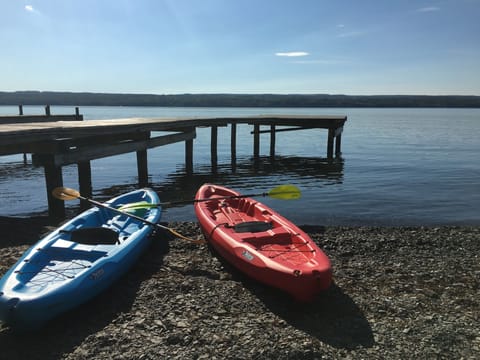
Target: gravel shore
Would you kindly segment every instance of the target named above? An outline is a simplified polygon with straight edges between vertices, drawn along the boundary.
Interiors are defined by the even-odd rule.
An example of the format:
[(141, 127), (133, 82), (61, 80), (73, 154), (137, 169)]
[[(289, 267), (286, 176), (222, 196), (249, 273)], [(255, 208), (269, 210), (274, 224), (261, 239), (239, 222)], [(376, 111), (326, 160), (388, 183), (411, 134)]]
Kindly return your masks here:
[[(480, 359), (480, 227), (395, 228), (302, 226), (331, 259), (334, 270), (334, 285), (311, 304), (297, 304), (285, 294), (244, 277), (214, 256), (206, 245), (194, 245), (178, 239), (155, 238), (153, 244), (131, 271), (100, 296), (51, 322), (37, 334), (17, 334), (4, 327), (0, 332), (0, 359), (324, 359), (400, 359), (413, 358)], [(0, 243), (0, 275), (4, 273), (48, 228), (46, 218), (32, 219), (0, 218), (0, 226), (7, 235)], [(185, 222), (166, 224), (189, 237), (201, 237), (198, 224)]]

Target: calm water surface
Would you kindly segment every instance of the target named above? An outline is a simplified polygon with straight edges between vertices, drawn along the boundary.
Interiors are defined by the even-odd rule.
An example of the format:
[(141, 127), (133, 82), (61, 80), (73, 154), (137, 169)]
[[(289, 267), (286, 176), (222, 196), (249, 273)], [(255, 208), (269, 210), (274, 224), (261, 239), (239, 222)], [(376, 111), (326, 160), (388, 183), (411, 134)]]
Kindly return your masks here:
[[(296, 184), (302, 191), (302, 198), (293, 202), (263, 198), (261, 200), (298, 224), (339, 225), (445, 225), (480, 224), (480, 109), (344, 109), (198, 108), (80, 107), (85, 119), (109, 119), (130, 117), (239, 116), (266, 114), (348, 115), (342, 140), (342, 156), (332, 161), (326, 159), (326, 130), (311, 130), (278, 133), (276, 141), (276, 157), (273, 162), (269, 157), (269, 135), (261, 135), (261, 159), (257, 164), (252, 160), (253, 146), (251, 127), (244, 125), (237, 127), (237, 165), (233, 168), (230, 159), (230, 128), (219, 128), (218, 172), (212, 175), (210, 165), (210, 132), (208, 128), (197, 130), (197, 137), (194, 142), (194, 176), (186, 176), (184, 166), (184, 144), (180, 143), (148, 150), (148, 162), (151, 186), (158, 192), (163, 201), (192, 199), (198, 187), (205, 182), (222, 184), (248, 194), (266, 191), (280, 184)], [(43, 169), (24, 164), (22, 155), (0, 157), (0, 216), (26, 216), (47, 211)], [(92, 179), (95, 199), (102, 200), (137, 187), (136, 155), (132, 153), (92, 161)], [(163, 221), (195, 220), (193, 206), (187, 205), (165, 209)], [(64, 186), (78, 188), (77, 171), (76, 166), (68, 166), (63, 169)], [(74, 113), (73, 107), (52, 107), (52, 114)], [(24, 106), (24, 114), (42, 114), (45, 108)], [(18, 107), (0, 107), (0, 114), (17, 114)], [(71, 202), (67, 205), (75, 211), (79, 203)]]

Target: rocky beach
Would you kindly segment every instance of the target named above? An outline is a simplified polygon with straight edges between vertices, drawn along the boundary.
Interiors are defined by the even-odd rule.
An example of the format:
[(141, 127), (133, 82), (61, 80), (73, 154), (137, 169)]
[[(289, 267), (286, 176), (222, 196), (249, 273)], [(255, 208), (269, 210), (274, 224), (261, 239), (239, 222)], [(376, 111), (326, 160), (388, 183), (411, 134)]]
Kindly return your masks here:
[[(331, 259), (334, 271), (334, 284), (311, 304), (297, 304), (283, 293), (247, 278), (219, 260), (206, 245), (196, 245), (160, 234), (155, 237), (150, 248), (130, 271), (104, 293), (78, 308), (55, 319), (37, 333), (19, 334), (4, 326), (0, 332), (0, 359), (347, 359), (404, 359), (409, 358), (432, 359), (480, 359), (480, 227), (341, 227), (302, 226)], [(0, 271), (2, 275), (42, 234), (52, 230), (45, 217), (30, 218), (0, 218), (0, 225), (4, 233), (0, 246)], [(165, 224), (187, 236), (202, 238), (198, 224), (184, 222)]]

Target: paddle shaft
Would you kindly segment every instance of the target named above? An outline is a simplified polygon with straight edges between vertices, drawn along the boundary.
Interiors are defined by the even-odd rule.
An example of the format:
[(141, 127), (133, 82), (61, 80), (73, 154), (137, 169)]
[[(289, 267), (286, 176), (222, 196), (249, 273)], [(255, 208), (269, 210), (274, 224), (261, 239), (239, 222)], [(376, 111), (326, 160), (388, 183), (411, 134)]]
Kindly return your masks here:
[(160, 228), (168, 231), (177, 237), (190, 242), (198, 244), (201, 244), (205, 242), (204, 240), (196, 240), (189, 238), (166, 226), (161, 225), (147, 220), (143, 218), (121, 210), (109, 206), (99, 202), (92, 199), (87, 198), (83, 196), (77, 191), (73, 189), (62, 187), (58, 187), (52, 190), (53, 196), (61, 200), (68, 200), (79, 199), (90, 203), (98, 207), (104, 208), (114, 212), (120, 214), (130, 217), (154, 227)]
[(165, 206), (189, 204), (194, 203), (212, 201), (218, 201), (228, 199), (250, 198), (251, 197), (263, 196), (263, 197), (267, 196), (278, 199), (286, 199), (284, 200), (298, 199), (300, 196), (300, 190), (293, 185), (280, 185), (268, 192), (253, 194), (235, 195), (212, 197), (199, 199), (176, 201), (159, 203), (155, 204), (139, 203), (134, 203), (130, 205), (121, 206), (120, 210), (139, 208), (143, 208)]
[[(258, 194), (252, 194), (236, 195), (221, 197), (217, 197), (207, 198), (188, 200), (169, 202), (163, 202), (155, 204), (143, 204), (139, 207), (156, 207), (165, 206), (178, 205), (195, 203), (202, 202), (222, 200), (230, 199), (245, 198), (252, 197), (265, 196), (263, 197), (270, 195), (267, 193), (260, 193)], [(125, 207), (128, 208), (128, 205)]]
[(234, 195), (223, 196), (204, 198), (202, 199), (186, 200), (165, 202), (156, 204), (150, 204), (143, 202), (129, 204), (121, 206), (119, 210), (134, 209), (148, 208), (162, 206), (180, 205), (187, 204), (197, 203), (207, 201), (218, 201), (230, 199), (238, 199), (254, 197), (259, 196), (269, 196), (275, 199), (280, 199), (287, 200), (298, 199), (300, 196), (300, 189), (293, 185), (280, 185), (267, 192), (256, 194)]
[(98, 206), (112, 211), (120, 214), (125, 215), (145, 223), (149, 225), (158, 227), (170, 231), (171, 229), (165, 226), (159, 225), (161, 224), (154, 223), (138, 216), (119, 210), (99, 202), (92, 199), (87, 198), (80, 195), (78, 195), (78, 198), (82, 200), (86, 201), (96, 206)]
[(185, 204), (201, 202), (230, 199), (243, 198), (251, 197), (264, 196), (268, 196), (268, 193), (261, 193), (259, 194), (254, 194), (236, 195), (221, 197), (205, 198), (201, 199), (187, 200), (182, 201), (168, 202), (156, 204), (152, 204), (152, 205), (159, 206), (165, 206), (174, 205)]

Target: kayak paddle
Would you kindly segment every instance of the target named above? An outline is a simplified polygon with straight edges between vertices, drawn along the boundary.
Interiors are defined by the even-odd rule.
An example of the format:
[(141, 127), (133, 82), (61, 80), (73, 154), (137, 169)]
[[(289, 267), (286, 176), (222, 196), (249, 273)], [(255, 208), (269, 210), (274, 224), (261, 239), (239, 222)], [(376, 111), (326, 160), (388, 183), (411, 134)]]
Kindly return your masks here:
[[(121, 209), (122, 207), (118, 209), (109, 206), (105, 204), (82, 196), (77, 190), (65, 187), (58, 187), (52, 190), (52, 195), (57, 199), (65, 201), (77, 199), (83, 200), (88, 202), (95, 206), (104, 208), (110, 210), (114, 212), (128, 216), (152, 226), (167, 230), (175, 236), (184, 240), (199, 244), (204, 242), (204, 240), (195, 240), (182, 235), (173, 229), (156, 223), (151, 222), (143, 218), (130, 213)], [(131, 208), (130, 210), (135, 210), (135, 208)]]
[(181, 204), (185, 204), (218, 200), (229, 199), (242, 198), (260, 196), (267, 196), (276, 199), (288, 200), (292, 200), (297, 199), (301, 197), (301, 193), (299, 188), (293, 185), (281, 185), (276, 187), (265, 193), (238, 195), (234, 196), (220, 197), (200, 199), (189, 200), (170, 202), (166, 202), (157, 204), (153, 204), (145, 202), (140, 202), (123, 205), (118, 209), (126, 211), (138, 209), (142, 209), (151, 207), (168, 206)]

